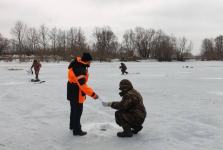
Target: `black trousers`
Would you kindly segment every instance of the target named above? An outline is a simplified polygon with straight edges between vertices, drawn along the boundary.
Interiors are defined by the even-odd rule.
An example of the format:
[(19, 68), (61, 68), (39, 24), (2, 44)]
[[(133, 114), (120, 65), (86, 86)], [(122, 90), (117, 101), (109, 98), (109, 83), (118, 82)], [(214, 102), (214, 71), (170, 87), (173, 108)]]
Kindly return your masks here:
[(81, 125), (80, 121), (83, 110), (83, 103), (79, 103), (76, 101), (72, 101), (71, 99), (70, 104), (71, 109), (70, 116), (70, 129), (74, 131), (72, 132), (78, 132), (82, 131), (81, 129)]
[(129, 73), (125, 71), (127, 70), (121, 70), (122, 74), (126, 73), (127, 74)]

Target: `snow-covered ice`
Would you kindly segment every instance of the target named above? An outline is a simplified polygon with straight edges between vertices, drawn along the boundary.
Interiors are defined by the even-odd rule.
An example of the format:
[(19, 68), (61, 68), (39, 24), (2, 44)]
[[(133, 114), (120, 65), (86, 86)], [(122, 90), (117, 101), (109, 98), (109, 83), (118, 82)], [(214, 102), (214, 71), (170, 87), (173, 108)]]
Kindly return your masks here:
[[(88, 84), (98, 95), (103, 97), (108, 101), (117, 101), (121, 100), (118, 88), (120, 81), (125, 78), (131, 81), (135, 89), (139, 91), (143, 97), (145, 106), (147, 110), (147, 117), (143, 125), (143, 130), (131, 138), (117, 138), (116, 133), (123, 130), (115, 122), (114, 114), (115, 110), (108, 107), (103, 107), (100, 100), (94, 100), (88, 96), (84, 104), (84, 109), (81, 121), (83, 130), (89, 133), (85, 136), (81, 137), (73, 136), (69, 128), (69, 121), (70, 105), (66, 98), (67, 70), (68, 62), (54, 63), (42, 63), (43, 67), (41, 68), (39, 78), (46, 81), (44, 84), (35, 84), (28, 81), (35, 75), (27, 75), (26, 70), (30, 69), (31, 63), (21, 63), (12, 62), (10, 63), (0, 62), (0, 150), (71, 150), (124, 150), (122, 149), (134, 150), (223, 150), (223, 62), (208, 62), (192, 61), (190, 62), (126, 62), (128, 75), (121, 75), (119, 68), (120, 62), (103, 63), (97, 62), (93, 62), (89, 70), (90, 75)], [(24, 69), (12, 71), (11, 68), (20, 69)], [(187, 69), (183, 66), (189, 66)]]

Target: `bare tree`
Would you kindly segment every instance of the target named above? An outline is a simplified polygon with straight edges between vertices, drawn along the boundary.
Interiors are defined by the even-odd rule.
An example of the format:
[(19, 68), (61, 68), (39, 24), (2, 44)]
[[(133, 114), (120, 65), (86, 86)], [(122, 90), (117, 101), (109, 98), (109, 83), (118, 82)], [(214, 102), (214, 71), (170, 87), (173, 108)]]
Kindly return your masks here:
[(174, 52), (175, 48), (175, 39), (176, 39), (175, 37), (171, 37), (166, 35), (165, 37), (164, 35), (164, 39), (162, 43), (162, 60), (165, 61), (171, 61), (172, 59), (172, 57), (175, 51)]
[(134, 58), (137, 52), (139, 57), (140, 56), (144, 58), (149, 58), (151, 55), (151, 53), (155, 46), (155, 30), (152, 29), (146, 30), (144, 28), (140, 27), (136, 27), (134, 31), (136, 32), (134, 32), (131, 30), (127, 30), (124, 35), (123, 38), (124, 39), (122, 43), (123, 43), (123, 47), (126, 49), (127, 55), (129, 51), (130, 52)]
[(162, 50), (162, 42), (163, 42), (166, 35), (165, 34), (162, 30), (158, 30), (155, 34), (154, 37), (155, 35), (153, 42), (154, 40), (154, 49), (152, 49), (151, 53), (151, 57), (160, 60), (158, 59), (162, 58), (162, 54), (161, 56)]
[(214, 39), (215, 43), (215, 50), (217, 53), (217, 55), (218, 59), (217, 57), (218, 60), (223, 59), (223, 36), (221, 35), (219, 36)]
[(27, 32), (26, 33), (27, 29), (27, 25), (25, 24), (21, 21), (17, 21), (14, 26), (11, 30), (11, 34), (15, 37), (15, 39), (18, 43), (18, 50), (20, 55), (22, 52), (22, 48), (24, 43), (23, 42), (24, 39)]
[(66, 54), (67, 40), (66, 32), (59, 29), (58, 34), (58, 39), (57, 37), (58, 41), (58, 48), (59, 54), (62, 58), (62, 60), (65, 60), (66, 59), (66, 55), (64, 54)]
[(77, 37), (76, 44), (79, 52), (80, 54), (82, 50), (85, 50), (87, 44), (86, 43), (86, 38), (82, 29), (80, 27), (77, 31)]
[(100, 60), (104, 60), (105, 59), (105, 55), (108, 55), (112, 53), (110, 52), (114, 51), (112, 49), (113, 47), (111, 45), (112, 43), (117, 41), (117, 38), (109, 26), (106, 26), (101, 28), (97, 27), (95, 28), (93, 32), (93, 35), (95, 42), (93, 45), (94, 45), (96, 50), (97, 50), (98, 54), (98, 55), (100, 58)]
[(165, 34), (162, 30), (158, 30), (155, 35), (154, 40), (154, 48), (153, 48), (151, 53), (152, 57), (152, 58), (156, 58), (159, 61), (171, 61), (172, 59), (172, 57), (174, 53), (174, 48), (175, 38), (173, 37), (171, 37)]
[(188, 40), (184, 37), (178, 39), (176, 53), (178, 61), (183, 61), (184, 59), (184, 55), (187, 53), (191, 52), (191, 51), (193, 47), (192, 41), (191, 40), (188, 44), (187, 41)]
[(214, 43), (213, 39), (207, 39), (207, 38), (203, 40), (201, 46), (202, 55), (202, 59), (205, 59), (210, 60), (215, 59), (213, 57), (215, 52), (214, 51)]
[(70, 51), (73, 56), (77, 56), (76, 44), (77, 38), (77, 31), (78, 33), (77, 28), (73, 27), (71, 28), (70, 29), (67, 34), (67, 44)]
[(40, 26), (39, 33), (39, 40), (38, 40), (40, 45), (44, 52), (45, 54), (49, 40), (49, 35), (48, 37), (49, 31), (48, 26), (47, 28), (44, 24)]
[(56, 49), (58, 42), (58, 37), (57, 33), (58, 35), (57, 31), (58, 32), (56, 27), (54, 27), (54, 29), (53, 27), (49, 33), (49, 35), (51, 42), (51, 50), (53, 51), (53, 55), (56, 55)]
[[(123, 52), (125, 51), (126, 56), (127, 55), (126, 57), (132, 56), (133, 58), (135, 53), (136, 53), (135, 40), (135, 34), (132, 29), (125, 31), (123, 38), (122, 46), (123, 46), (121, 50), (123, 51), (122, 54), (124, 54)], [(122, 57), (124, 57), (123, 55)]]
[(114, 41), (116, 42), (112, 42), (111, 45), (111, 52), (112, 58), (117, 58), (117, 55), (119, 48), (120, 50), (121, 44), (117, 42), (119, 41)]
[(222, 60), (223, 58), (223, 36), (221, 35), (215, 38), (216, 39), (210, 38), (211, 39), (206, 38), (202, 41), (201, 48), (201, 56), (202, 60)]
[(0, 57), (1, 55), (1, 54), (7, 50), (9, 45), (9, 40), (8, 39), (3, 37), (0, 32)]
[(27, 53), (27, 55), (34, 54), (34, 51), (37, 50), (38, 46), (38, 40), (39, 38), (37, 30), (34, 28), (30, 28), (27, 30), (26, 39), (25, 37), (25, 42), (24, 42), (27, 47), (26, 55)]
[(141, 43), (142, 47), (141, 45), (142, 49), (142, 54), (144, 58), (149, 58), (151, 54), (151, 52), (155, 45), (154, 43), (155, 33), (156, 33), (155, 30), (151, 29), (149, 30), (145, 30), (141, 33), (144, 35), (142, 35), (143, 37)]
[(87, 45), (86, 38), (82, 29), (80, 28), (72, 27), (67, 33), (67, 42), (68, 48), (72, 56), (75, 56), (82, 55), (83, 50), (84, 51), (87, 51)]
[(135, 43), (134, 41), (136, 49), (138, 52), (140, 56), (140, 57), (144, 57), (144, 55), (142, 45), (142, 41), (144, 37), (144, 29), (141, 27), (136, 27), (135, 30)]
[[(122, 45), (124, 44), (119, 44), (119, 48), (118, 49), (117, 54), (119, 54), (121, 58), (121, 61), (125, 61), (126, 57), (126, 48)], [(129, 51), (128, 53), (130, 53)]]

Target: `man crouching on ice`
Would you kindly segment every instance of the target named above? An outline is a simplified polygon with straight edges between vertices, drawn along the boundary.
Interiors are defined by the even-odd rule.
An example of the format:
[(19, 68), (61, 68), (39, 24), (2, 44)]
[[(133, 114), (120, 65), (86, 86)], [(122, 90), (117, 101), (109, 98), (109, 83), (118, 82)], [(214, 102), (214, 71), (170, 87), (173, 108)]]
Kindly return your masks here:
[(132, 137), (132, 134), (137, 134), (143, 127), (142, 125), (146, 117), (146, 110), (143, 103), (143, 99), (139, 92), (134, 89), (131, 82), (129, 80), (125, 79), (123, 79), (119, 84), (121, 92), (119, 93), (122, 98), (123, 99), (119, 102), (102, 102), (103, 106), (106, 107), (110, 107), (117, 110), (115, 113), (116, 123), (123, 128), (124, 131), (122, 132), (118, 132), (117, 135), (119, 137)]

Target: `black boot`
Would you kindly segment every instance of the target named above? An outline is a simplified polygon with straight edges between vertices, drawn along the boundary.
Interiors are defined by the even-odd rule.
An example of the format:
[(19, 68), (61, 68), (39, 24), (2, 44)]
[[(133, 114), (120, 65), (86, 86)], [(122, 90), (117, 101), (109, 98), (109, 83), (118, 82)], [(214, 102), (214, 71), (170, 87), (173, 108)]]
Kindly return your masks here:
[(142, 130), (143, 126), (137, 126), (133, 127), (132, 133), (135, 134), (139, 133), (138, 132)]
[(122, 132), (118, 132), (117, 135), (119, 137), (132, 137), (132, 133), (131, 128), (129, 125), (126, 125), (122, 126), (122, 127), (124, 131)]
[(39, 81), (38, 76), (37, 74), (36, 77), (36, 81)]
[(74, 131), (73, 129), (73, 135), (75, 136), (79, 136), (77, 135), (82, 136), (83, 136), (87, 134), (87, 132), (81, 130), (79, 131)]

